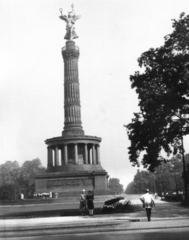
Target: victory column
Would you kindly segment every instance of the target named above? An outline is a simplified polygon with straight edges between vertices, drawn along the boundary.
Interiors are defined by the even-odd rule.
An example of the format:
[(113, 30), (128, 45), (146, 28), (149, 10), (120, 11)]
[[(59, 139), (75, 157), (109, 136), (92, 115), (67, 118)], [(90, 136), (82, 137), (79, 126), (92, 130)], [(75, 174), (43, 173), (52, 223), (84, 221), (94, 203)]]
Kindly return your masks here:
[(62, 136), (48, 139), (44, 142), (47, 144), (47, 170), (45, 174), (37, 175), (35, 180), (36, 186), (35, 193), (48, 192), (57, 192), (59, 197), (74, 196), (78, 196), (80, 192), (83, 188), (87, 190), (93, 190), (95, 195), (104, 195), (109, 194), (108, 185), (108, 173), (101, 167), (100, 152), (100, 146), (101, 138), (92, 136), (85, 135), (84, 131), (82, 127), (81, 116), (80, 94), (79, 81), (79, 76), (78, 61), (80, 52), (73, 39), (79, 38), (75, 31), (75, 22), (82, 16), (75, 15), (74, 7), (72, 3), (72, 11), (67, 13), (69, 15), (63, 15), (63, 10), (59, 9), (61, 14), (60, 19), (66, 21), (66, 34), (64, 38), (66, 39), (66, 46), (62, 48), (62, 54), (64, 62), (64, 128), (62, 132)]

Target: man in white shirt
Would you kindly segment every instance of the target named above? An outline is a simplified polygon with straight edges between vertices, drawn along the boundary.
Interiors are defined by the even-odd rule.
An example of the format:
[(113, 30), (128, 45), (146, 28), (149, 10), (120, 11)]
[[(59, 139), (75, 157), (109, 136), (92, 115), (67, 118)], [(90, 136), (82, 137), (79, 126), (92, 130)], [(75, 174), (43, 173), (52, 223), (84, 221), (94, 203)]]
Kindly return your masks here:
[(147, 209), (146, 210), (146, 214), (147, 214), (148, 221), (151, 221), (151, 210), (154, 206), (155, 208), (155, 203), (154, 199), (150, 193), (149, 195), (149, 189), (146, 189), (146, 194), (145, 194), (140, 197), (140, 201), (141, 200), (143, 204), (143, 208)]

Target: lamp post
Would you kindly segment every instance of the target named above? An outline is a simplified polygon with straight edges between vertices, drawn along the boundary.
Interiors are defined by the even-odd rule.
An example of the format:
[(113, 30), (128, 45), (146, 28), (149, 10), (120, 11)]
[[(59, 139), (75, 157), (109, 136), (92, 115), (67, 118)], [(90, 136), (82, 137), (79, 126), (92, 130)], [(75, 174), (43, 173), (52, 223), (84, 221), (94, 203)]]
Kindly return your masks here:
[(156, 184), (155, 171), (153, 175), (154, 179), (153, 178), (154, 181), (154, 195), (156, 192)]
[[(184, 189), (185, 203), (187, 203), (188, 194), (187, 191), (187, 183), (186, 168), (185, 160), (184, 151), (185, 153), (184, 148), (183, 135), (183, 131), (182, 129), (184, 128), (181, 128), (180, 140), (181, 140), (180, 145), (178, 140), (176, 140), (176, 147), (180, 146), (181, 148), (181, 157), (179, 153), (177, 156), (178, 157), (176, 158), (181, 160), (182, 158), (183, 168), (183, 173), (184, 185)], [(187, 128), (186, 126), (185, 128)]]
[(176, 160), (181, 160), (180, 154), (176, 154), (178, 155), (176, 157), (174, 154), (173, 159), (170, 164), (171, 169), (170, 170), (171, 173), (173, 173), (173, 175), (175, 183), (175, 190), (178, 195), (178, 190), (177, 177), (176, 177), (178, 173), (176, 170)]
[(183, 136), (181, 132), (181, 142), (182, 154), (183, 168), (183, 174), (184, 182), (185, 196), (185, 203), (187, 203), (187, 182), (186, 171), (185, 160), (184, 151)]
[[(188, 119), (185, 115), (185, 119), (181, 117), (183, 116), (182, 115), (180, 111), (180, 110), (178, 111), (179, 113), (180, 120), (185, 120), (185, 124), (187, 125), (184, 127), (181, 126), (181, 131), (180, 138), (181, 144), (180, 142), (181, 151), (181, 155), (183, 156), (179, 157), (181, 159), (182, 157), (183, 168), (183, 172), (184, 186), (185, 198), (185, 202), (186, 204), (188, 199), (187, 182), (186, 169), (185, 158), (184, 154), (185, 150), (184, 149), (183, 134), (183, 129), (188, 129), (188, 121), (186, 121), (186, 119)], [(178, 140), (176, 144), (178, 148), (178, 145), (179, 147)], [(178, 121), (178, 120), (179, 119), (175, 120)]]

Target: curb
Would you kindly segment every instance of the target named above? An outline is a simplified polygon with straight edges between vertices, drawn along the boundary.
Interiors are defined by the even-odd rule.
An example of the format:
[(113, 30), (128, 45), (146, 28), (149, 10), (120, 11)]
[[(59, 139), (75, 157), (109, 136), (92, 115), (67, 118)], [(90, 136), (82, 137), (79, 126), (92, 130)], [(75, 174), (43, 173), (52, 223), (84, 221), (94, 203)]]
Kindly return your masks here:
[[(80, 228), (81, 226), (73, 227), (69, 227), (69, 229), (62, 228), (62, 226), (57, 227), (59, 228), (35, 229), (27, 229), (23, 230), (23, 229), (15, 231), (0, 232), (0, 237), (16, 237), (41, 236), (45, 236), (54, 233), (57, 235), (68, 234), (79, 234), (94, 233), (94, 229), (99, 232), (110, 232), (123, 231), (127, 231), (125, 232), (136, 230), (136, 231), (161, 229), (176, 228), (187, 228), (189, 227), (189, 223), (183, 224), (178, 226), (178, 222), (172, 225), (152, 226), (148, 223), (148, 226), (143, 226), (139, 227), (135, 226), (129, 226), (131, 225), (135, 225), (128, 222), (127, 224), (123, 224), (120, 226), (116, 226), (121, 224), (117, 223), (116, 225), (115, 223), (110, 226), (110, 224), (101, 226), (103, 224), (91, 226), (82, 226), (82, 229)], [(144, 223), (147, 225), (147, 222)]]
[[(84, 233), (82, 234), (90, 233), (94, 233), (94, 229), (99, 232), (105, 232), (126, 231), (130, 231), (137, 230), (137, 231), (158, 229), (179, 228), (184, 228), (189, 227), (189, 218), (180, 218), (159, 219), (155, 220), (154, 218), (152, 222), (140, 222), (141, 218), (139, 219), (130, 218), (126, 219), (112, 219), (104, 223), (102, 218), (102, 221), (96, 220), (99, 222), (83, 223), (74, 223), (75, 224), (73, 227), (73, 223), (68, 224), (59, 223), (58, 225), (54, 226), (46, 224), (45, 226), (37, 227), (39, 228), (33, 227), (27, 227), (15, 228), (0, 229), (0, 237), (14, 237), (43, 236), (55, 233), (56, 235), (65, 234), (75, 234)], [(188, 223), (183, 221), (187, 219)], [(145, 217), (141, 220), (146, 219)], [(164, 220), (163, 222), (160, 220)], [(125, 223), (122, 222), (125, 221)]]

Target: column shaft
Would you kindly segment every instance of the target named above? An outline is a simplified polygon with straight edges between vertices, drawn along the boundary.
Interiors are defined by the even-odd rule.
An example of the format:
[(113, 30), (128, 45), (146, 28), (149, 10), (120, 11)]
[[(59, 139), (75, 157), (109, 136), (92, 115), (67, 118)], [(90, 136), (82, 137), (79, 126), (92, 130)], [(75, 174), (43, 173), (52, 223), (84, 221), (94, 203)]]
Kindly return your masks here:
[(101, 165), (100, 156), (100, 147), (101, 146), (97, 145), (97, 150), (96, 148), (97, 154), (97, 164)]
[(64, 145), (64, 162), (66, 166), (68, 163), (68, 154), (67, 145)]
[(92, 164), (91, 161), (91, 153), (90, 149), (91, 149), (89, 145), (88, 147), (88, 164)]
[(92, 164), (96, 164), (96, 158), (95, 145), (92, 145)]
[(88, 164), (88, 151), (87, 144), (84, 145), (85, 149), (85, 164)]
[(53, 153), (52, 148), (48, 148), (47, 151), (48, 149), (48, 167), (53, 167)]
[(58, 147), (55, 147), (55, 166), (59, 166), (59, 152), (57, 151), (59, 151)]
[[(66, 44), (66, 48), (62, 48), (62, 54), (64, 61), (64, 70), (65, 74), (64, 79), (64, 90), (65, 88), (64, 95), (64, 114), (65, 112), (64, 119), (64, 129), (62, 133), (63, 136), (84, 135), (84, 132), (81, 124), (81, 114), (80, 97), (77, 93), (79, 90), (78, 66), (79, 50), (75, 45), (75, 43), (71, 41), (67, 41)], [(79, 114), (76, 113), (79, 112)]]
[(75, 160), (75, 164), (78, 164), (78, 147), (76, 143), (74, 146)]
[(62, 145), (61, 150), (61, 166), (65, 165), (64, 156), (64, 147)]

